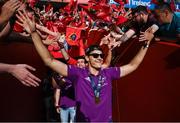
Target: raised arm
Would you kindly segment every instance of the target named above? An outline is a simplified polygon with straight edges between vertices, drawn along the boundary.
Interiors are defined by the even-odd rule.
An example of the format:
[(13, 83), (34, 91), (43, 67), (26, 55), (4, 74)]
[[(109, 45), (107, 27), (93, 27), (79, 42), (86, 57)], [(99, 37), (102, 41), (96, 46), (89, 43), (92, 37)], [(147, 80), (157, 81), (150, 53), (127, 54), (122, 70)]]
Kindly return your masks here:
[(69, 54), (67, 53), (64, 47), (65, 35), (61, 35), (58, 41), (59, 47), (60, 45), (60, 50), (65, 60), (68, 61), (70, 58)]
[(54, 70), (55, 71), (63, 76), (67, 76), (67, 65), (57, 60), (56, 60), (52, 57), (47, 49), (42, 42), (41, 38), (40, 37), (36, 31), (34, 16), (32, 20), (29, 18), (25, 12), (26, 11), (20, 12), (19, 10), (19, 15), (16, 15), (20, 22), (22, 22), (22, 25), (24, 28), (31, 36), (36, 49), (41, 58), (47, 66)]
[(143, 60), (146, 53), (149, 47), (149, 45), (154, 36), (152, 33), (148, 32), (145, 32), (141, 34), (141, 38), (144, 39), (148, 39), (147, 43), (146, 41), (145, 44), (145, 45), (141, 47), (140, 51), (139, 51), (135, 57), (130, 61), (130, 63), (121, 67), (120, 66), (121, 71), (121, 75), (120, 76), (122, 77), (127, 75), (136, 70), (140, 64)]
[(125, 33), (121, 36), (122, 37), (115, 39), (121, 42), (125, 42), (131, 38), (135, 33), (135, 31), (131, 29), (130, 29)]
[(112, 50), (109, 48), (107, 56), (103, 64), (102, 63), (102, 68), (106, 68), (110, 66), (111, 61), (112, 57)]

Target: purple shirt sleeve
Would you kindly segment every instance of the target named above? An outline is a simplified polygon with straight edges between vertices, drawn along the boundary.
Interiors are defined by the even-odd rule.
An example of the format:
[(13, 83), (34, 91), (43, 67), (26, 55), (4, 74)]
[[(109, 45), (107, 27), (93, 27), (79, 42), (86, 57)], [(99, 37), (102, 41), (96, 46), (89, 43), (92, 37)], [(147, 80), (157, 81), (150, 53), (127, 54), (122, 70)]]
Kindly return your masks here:
[(70, 81), (75, 82), (77, 81), (77, 79), (79, 76), (80, 75), (79, 70), (80, 68), (77, 67), (73, 65), (68, 65), (68, 76), (67, 77)]
[(112, 80), (119, 79), (120, 77), (120, 67), (109, 67), (111, 68), (107, 68), (107, 71)]

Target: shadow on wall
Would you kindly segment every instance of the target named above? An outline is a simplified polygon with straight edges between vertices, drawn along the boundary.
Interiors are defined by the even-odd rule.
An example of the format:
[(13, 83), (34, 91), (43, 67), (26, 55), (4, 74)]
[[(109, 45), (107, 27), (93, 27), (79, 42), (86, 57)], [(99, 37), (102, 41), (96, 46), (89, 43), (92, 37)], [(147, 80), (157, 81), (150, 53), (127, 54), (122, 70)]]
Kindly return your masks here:
[(179, 48), (175, 50), (164, 59), (165, 61), (166, 59), (167, 65), (167, 69), (177, 69), (175, 68), (180, 67), (180, 49)]

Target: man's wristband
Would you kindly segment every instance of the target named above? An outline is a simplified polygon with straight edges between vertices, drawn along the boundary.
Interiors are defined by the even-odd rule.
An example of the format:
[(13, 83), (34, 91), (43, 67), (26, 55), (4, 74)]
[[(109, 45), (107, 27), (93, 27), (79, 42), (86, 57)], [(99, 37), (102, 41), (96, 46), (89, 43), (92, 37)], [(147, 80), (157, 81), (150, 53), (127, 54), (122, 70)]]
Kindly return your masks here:
[(143, 46), (143, 48), (149, 48), (149, 44), (146, 42)]
[(60, 108), (59, 104), (58, 106), (55, 106), (55, 108)]
[(61, 50), (62, 49), (64, 48), (64, 43), (58, 42), (58, 44)]
[(32, 35), (34, 33), (36, 33), (36, 30), (33, 31), (29, 34)]

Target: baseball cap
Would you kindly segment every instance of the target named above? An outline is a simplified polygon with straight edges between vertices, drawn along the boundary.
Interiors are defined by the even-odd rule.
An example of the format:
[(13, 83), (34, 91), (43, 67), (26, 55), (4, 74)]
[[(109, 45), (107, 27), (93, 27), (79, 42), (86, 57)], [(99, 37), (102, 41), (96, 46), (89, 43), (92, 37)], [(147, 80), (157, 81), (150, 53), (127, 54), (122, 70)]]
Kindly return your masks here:
[(87, 48), (85, 53), (87, 54), (85, 55), (89, 55), (92, 51), (97, 50), (99, 50), (103, 52), (103, 51), (100, 46), (96, 45), (92, 45)]

